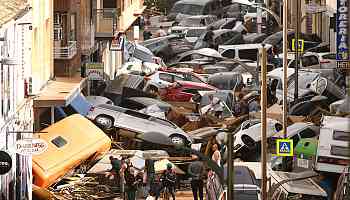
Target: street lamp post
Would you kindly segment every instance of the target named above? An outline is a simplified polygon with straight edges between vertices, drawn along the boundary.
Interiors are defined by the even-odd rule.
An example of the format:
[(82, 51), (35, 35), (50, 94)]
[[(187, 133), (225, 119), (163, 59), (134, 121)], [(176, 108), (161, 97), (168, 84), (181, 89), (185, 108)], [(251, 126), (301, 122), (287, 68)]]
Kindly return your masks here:
[[(287, 126), (288, 120), (287, 116), (288, 106), (287, 102), (288, 88), (288, 84), (287, 86), (288, 81), (288, 77), (287, 73), (288, 67), (288, 56), (287, 58), (288, 50), (288, 4), (288, 0), (284, 0), (283, 3), (283, 137), (287, 139)], [(286, 169), (288, 160), (286, 158), (288, 157), (283, 157), (282, 161), (282, 165), (284, 169)]]

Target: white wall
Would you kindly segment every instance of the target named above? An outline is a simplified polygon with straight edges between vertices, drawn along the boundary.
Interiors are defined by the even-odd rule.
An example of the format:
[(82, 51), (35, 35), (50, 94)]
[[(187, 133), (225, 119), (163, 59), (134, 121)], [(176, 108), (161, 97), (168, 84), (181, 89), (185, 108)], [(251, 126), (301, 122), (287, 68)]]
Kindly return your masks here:
[[(11, 21), (1, 27), (0, 32), (0, 37), (5, 37), (5, 41), (0, 43), (0, 50), (1, 57), (7, 57), (13, 60), (13, 64), (6, 63), (0, 65), (0, 133), (2, 137), (0, 137), (0, 149), (9, 153), (12, 158), (12, 168), (10, 172), (5, 175), (0, 176), (0, 193), (4, 194), (6, 199), (12, 200), (10, 194), (20, 199), (31, 196), (31, 179), (31, 157), (17, 156), (15, 146), (16, 140), (29, 135), (18, 135), (15, 133), (9, 133), (9, 131), (33, 131), (33, 122), (32, 101), (24, 97), (24, 80), (31, 75), (31, 59), (32, 31), (28, 29), (32, 20), (31, 12), (29, 12), (16, 21)], [(10, 182), (15, 180), (16, 175), (18, 177), (20, 186), (20, 191), (13, 191), (17, 186), (10, 187)]]

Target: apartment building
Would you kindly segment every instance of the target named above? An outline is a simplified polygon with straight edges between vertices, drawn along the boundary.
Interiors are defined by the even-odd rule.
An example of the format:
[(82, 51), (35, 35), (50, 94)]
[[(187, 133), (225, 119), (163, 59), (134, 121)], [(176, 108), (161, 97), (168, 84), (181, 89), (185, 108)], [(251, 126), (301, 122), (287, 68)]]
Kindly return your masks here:
[[(33, 125), (33, 114), (32, 99), (29, 95), (28, 85), (32, 75), (32, 31), (33, 11), (29, 1), (8, 1), (4, 4), (0, 5), (0, 82), (0, 141), (1, 161), (12, 165), (7, 173), (2, 172), (0, 179), (0, 199), (14, 200), (17, 199), (28, 199), (31, 195), (31, 156), (27, 156), (16, 154), (16, 142), (25, 138), (32, 137)], [(4, 153), (9, 156), (6, 162), (4, 159)]]
[(123, 47), (121, 47), (117, 50), (112, 47), (112, 41), (113, 37), (119, 34), (120, 36), (119, 40), (133, 40), (134, 30), (133, 24), (142, 14), (145, 8), (143, 0), (94, 0), (93, 3), (93, 7), (95, 26), (95, 37), (98, 42), (99, 54), (98, 58), (98, 62), (102, 63), (104, 67), (104, 72), (109, 79), (114, 79), (114, 75), (116, 71), (123, 63), (123, 58), (122, 53)]

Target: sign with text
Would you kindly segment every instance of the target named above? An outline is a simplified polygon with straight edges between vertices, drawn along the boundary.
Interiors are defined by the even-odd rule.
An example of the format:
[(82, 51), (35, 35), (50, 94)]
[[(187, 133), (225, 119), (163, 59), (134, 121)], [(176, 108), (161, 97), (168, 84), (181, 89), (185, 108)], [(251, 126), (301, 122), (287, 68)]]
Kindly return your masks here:
[(103, 63), (86, 63), (86, 76), (87, 76), (89, 80), (103, 80), (104, 78), (104, 67)]
[(26, 156), (33, 155), (38, 155), (46, 151), (48, 147), (48, 145), (46, 141), (41, 139), (37, 139), (33, 138), (34, 139), (24, 139), (16, 141), (16, 153), (22, 155)]
[(11, 170), (12, 166), (12, 159), (10, 155), (6, 152), (4, 151), (0, 151), (0, 175), (3, 175), (7, 173)]
[(293, 140), (289, 139), (277, 139), (276, 154), (278, 156), (292, 156), (294, 155), (293, 148)]
[(337, 0), (337, 5), (336, 26), (336, 41), (337, 39), (336, 46), (336, 60), (342, 62), (348, 61), (350, 60), (349, 53), (349, 35), (348, 37), (349, 31), (349, 1), (347, 0)]

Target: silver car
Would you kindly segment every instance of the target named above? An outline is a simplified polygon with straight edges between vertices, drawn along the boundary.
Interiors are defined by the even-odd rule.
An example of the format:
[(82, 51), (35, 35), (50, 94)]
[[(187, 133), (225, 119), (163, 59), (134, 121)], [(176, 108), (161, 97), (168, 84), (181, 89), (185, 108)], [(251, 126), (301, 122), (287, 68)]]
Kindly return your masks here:
[(114, 127), (120, 129), (119, 133), (125, 137), (133, 138), (148, 142), (167, 145), (190, 145), (192, 142), (192, 138), (188, 135), (181, 129), (171, 122), (170, 121), (155, 117), (132, 110), (116, 106), (106, 104), (102, 104), (95, 107), (91, 109), (87, 116), (91, 120), (103, 129), (110, 129)]

